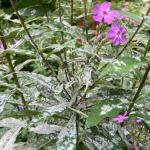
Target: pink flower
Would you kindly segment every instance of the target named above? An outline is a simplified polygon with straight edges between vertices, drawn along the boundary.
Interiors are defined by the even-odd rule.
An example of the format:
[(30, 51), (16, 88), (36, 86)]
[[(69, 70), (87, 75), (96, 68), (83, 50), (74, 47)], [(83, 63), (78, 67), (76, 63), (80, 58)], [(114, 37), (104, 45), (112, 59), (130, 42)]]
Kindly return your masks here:
[(112, 4), (109, 2), (105, 2), (101, 4), (98, 4), (94, 7), (93, 12), (93, 17), (94, 21), (102, 23), (111, 24), (119, 15), (118, 11), (111, 11)]
[(140, 143), (134, 143), (134, 150), (139, 150), (143, 148), (143, 145)]
[(135, 123), (136, 121), (136, 124), (138, 124), (142, 123), (142, 120), (140, 119), (136, 119)]
[(0, 40), (0, 51), (3, 51), (4, 49), (2, 42)]
[(112, 119), (114, 120), (112, 121), (116, 121), (115, 122), (120, 124), (121, 123), (122, 123), (126, 120), (128, 119), (127, 112), (126, 112), (122, 115), (118, 115)]
[[(22, 44), (22, 40), (13, 40), (15, 41), (14, 44), (10, 45), (9, 48), (16, 48)], [(3, 51), (4, 49), (2, 42), (0, 40), (0, 51)]]
[(126, 29), (120, 26), (120, 25), (116, 23), (114, 24), (113, 24), (108, 32), (108, 38), (112, 41), (115, 46), (117, 46), (122, 43), (125, 44), (127, 43), (126, 36)]

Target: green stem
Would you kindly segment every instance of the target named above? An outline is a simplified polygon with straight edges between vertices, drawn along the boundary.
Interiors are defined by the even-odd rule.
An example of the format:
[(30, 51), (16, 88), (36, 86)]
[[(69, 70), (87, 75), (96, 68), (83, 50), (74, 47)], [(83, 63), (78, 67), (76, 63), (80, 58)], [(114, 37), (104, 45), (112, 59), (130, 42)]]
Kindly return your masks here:
[(49, 19), (48, 12), (45, 13), (47, 21), (49, 24)]
[(145, 58), (147, 53), (150, 49), (150, 37), (149, 39), (145, 49), (144, 56)]
[[(12, 62), (11, 58), (9, 54), (6, 54), (5, 56), (7, 60), (9, 67), (13, 75), (14, 80), (16, 85), (18, 89), (22, 89), (21, 88), (19, 81), (19, 80), (15, 71), (15, 69)], [(25, 109), (28, 111), (29, 110), (28, 107), (27, 103), (24, 96), (22, 92), (18, 91), (20, 95), (21, 99)], [(5, 41), (4, 38), (1, 38), (1, 40), (5, 51), (7, 48), (7, 46)], [(30, 115), (29, 117), (30, 121), (32, 119)]]
[(72, 110), (74, 112), (79, 115), (80, 115), (84, 118), (85, 118), (89, 117), (84, 113), (79, 110), (75, 109), (71, 107), (68, 107), (68, 109)]
[[(32, 44), (32, 45), (36, 51), (41, 57), (44, 63), (52, 73), (55, 77), (58, 82), (61, 83), (61, 82), (58, 78), (52, 67), (49, 63), (47, 59), (46, 59), (44, 55), (39, 49), (39, 48), (33, 39), (29, 31), (28, 32), (28, 28), (27, 28), (23, 19), (19, 13), (14, 1), (12, 0), (10, 0), (12, 6), (18, 17), (20, 21), (22, 26), (26, 32)], [(71, 97), (65, 88), (64, 86), (63, 88), (65, 92), (68, 96), (70, 99)]]
[(129, 115), (131, 111), (134, 106), (135, 103), (141, 91), (144, 86), (146, 80), (148, 76), (148, 74), (150, 70), (150, 65), (149, 63), (148, 67), (147, 67), (142, 80), (135, 95), (132, 100), (130, 104), (127, 112), (128, 112)]
[[(67, 61), (67, 54), (66, 49), (63, 49), (64, 54), (63, 52), (64, 56), (64, 60), (65, 60), (64, 62), (61, 56), (61, 60), (63, 64), (64, 64), (66, 68), (65, 72), (66, 78), (68, 82), (71, 81), (69, 69)], [(60, 0), (59, 1), (59, 17), (61, 25), (62, 23), (62, 19), (61, 8), (61, 4)], [(61, 32), (61, 39), (62, 37), (61, 41), (62, 45), (64, 42), (64, 34), (62, 30)]]
[[(126, 49), (132, 41), (133, 39), (141, 28), (145, 20), (145, 16), (147, 16), (150, 12), (150, 7), (147, 11), (140, 24), (132, 36), (124, 47), (118, 54), (115, 58), (116, 59), (120, 57), (121, 55)], [(100, 70), (102, 71), (105, 67), (106, 68), (109, 63), (108, 63), (103, 66), (102, 67)], [(147, 52), (146, 51), (146, 53), (147, 53)], [(145, 55), (145, 54), (144, 53), (144, 55)]]
[(87, 19), (88, 21), (87, 12), (87, 0), (84, 0), (84, 10), (85, 18), (84, 16), (85, 20), (85, 24), (86, 38), (87, 42), (89, 42), (88, 33), (88, 26)]
[(44, 56), (44, 55), (39, 49), (39, 48), (33, 39), (28, 29), (25, 24), (24, 20), (19, 13), (14, 1), (12, 0), (10, 0), (12, 6), (18, 17), (20, 21), (22, 26), (26, 32), (31, 42), (33, 47), (36, 51), (42, 58), (43, 61), (48, 67), (51, 71), (53, 74), (53, 70), (47, 60)]
[(73, 24), (73, 16), (74, 10), (73, 12), (74, 6), (74, 2), (75, 1), (71, 0), (71, 21), (70, 22), (72, 26)]
[(135, 36), (141, 28), (145, 20), (145, 16), (147, 16), (149, 14), (150, 10), (150, 8), (149, 8), (146, 13), (141, 22), (132, 36), (124, 47), (117, 56), (116, 58), (118, 58), (126, 49), (132, 41)]
[[(148, 74), (150, 70), (150, 65), (149, 63), (146, 69), (142, 80), (135, 95), (130, 104), (128, 110), (128, 115), (130, 113), (139, 95), (143, 87), (148, 76)], [(144, 57), (145, 57), (147, 53), (147, 49), (149, 49), (150, 47), (150, 36), (149, 39), (147, 43), (147, 45), (145, 51)]]

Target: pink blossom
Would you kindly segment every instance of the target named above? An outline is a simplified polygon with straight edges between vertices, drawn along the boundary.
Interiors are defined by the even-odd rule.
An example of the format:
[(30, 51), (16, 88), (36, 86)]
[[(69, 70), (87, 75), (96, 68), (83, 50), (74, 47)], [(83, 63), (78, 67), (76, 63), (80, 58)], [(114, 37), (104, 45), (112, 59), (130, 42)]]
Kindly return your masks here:
[(129, 2), (124, 2), (124, 6), (129, 6)]
[(134, 143), (134, 150), (138, 150), (142, 149), (143, 145), (140, 143)]
[(117, 46), (122, 43), (125, 44), (127, 43), (126, 36), (126, 29), (120, 26), (119, 24), (115, 23), (116, 24), (112, 24), (112, 25), (108, 32), (108, 38), (112, 41), (115, 46)]
[(105, 2), (101, 4), (98, 4), (94, 7), (93, 12), (93, 17), (94, 21), (102, 23), (111, 24), (112, 24), (112, 23), (119, 15), (118, 11), (115, 11), (111, 10), (112, 6), (113, 5), (109, 2)]
[(4, 49), (2, 42), (0, 40), (0, 51), (3, 51)]
[[(14, 44), (10, 45), (9, 48), (16, 48), (22, 44), (22, 40), (13, 40), (15, 41)], [(1, 41), (0, 42), (0, 51), (3, 51), (4, 49), (4, 47)]]
[(116, 121), (115, 122), (120, 124), (121, 123), (122, 123), (126, 120), (128, 119), (127, 112), (126, 112), (122, 115), (118, 115), (112, 119), (114, 120), (112, 121)]
[(140, 119), (136, 119), (136, 123), (138, 124), (142, 123), (142, 120)]

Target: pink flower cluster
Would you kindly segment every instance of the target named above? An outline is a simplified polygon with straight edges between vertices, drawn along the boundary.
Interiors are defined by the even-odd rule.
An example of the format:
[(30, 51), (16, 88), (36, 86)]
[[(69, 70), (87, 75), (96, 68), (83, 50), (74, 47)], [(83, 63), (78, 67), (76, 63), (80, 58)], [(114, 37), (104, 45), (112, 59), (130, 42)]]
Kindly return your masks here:
[(119, 25), (116, 21), (116, 20), (120, 20), (121, 16), (122, 18), (124, 17), (120, 15), (118, 11), (114, 10), (112, 10), (112, 4), (109, 2), (105, 2), (101, 4), (98, 4), (94, 7), (93, 12), (93, 17), (94, 21), (98, 22), (99, 23), (104, 23), (110, 25), (111, 23), (111, 27), (109, 31), (108, 29), (108, 37), (111, 42), (112, 40), (112, 43), (116, 46), (120, 45), (122, 42), (122, 44), (126, 44), (127, 43), (126, 34), (126, 29)]

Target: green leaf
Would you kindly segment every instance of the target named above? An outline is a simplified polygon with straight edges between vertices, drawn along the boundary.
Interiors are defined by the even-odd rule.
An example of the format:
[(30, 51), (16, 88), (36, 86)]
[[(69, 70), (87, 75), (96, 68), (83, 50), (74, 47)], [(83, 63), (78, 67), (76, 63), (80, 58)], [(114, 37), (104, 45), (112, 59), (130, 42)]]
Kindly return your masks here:
[(66, 126), (63, 128), (58, 136), (57, 147), (58, 150), (72, 150), (76, 149), (76, 144), (77, 140), (76, 142), (77, 137), (76, 122), (76, 117), (73, 115)]
[(35, 0), (37, 1), (31, 0), (17, 0), (16, 5), (18, 9), (26, 8), (31, 7), (38, 6), (42, 4), (42, 1), (40, 0)]
[(19, 134), (19, 132), (21, 129), (21, 127), (16, 127), (14, 128), (13, 128), (7, 131), (0, 140), (0, 149), (3, 150), (12, 150), (15, 142), (18, 134)]
[(44, 13), (47, 13), (49, 11), (53, 12), (56, 8), (56, 0), (44, 1), (46, 0), (35, 0), (37, 1), (31, 0), (18, 0), (16, 4), (18, 9), (28, 8), (32, 8), (31, 12), (33, 9), (36, 10), (36, 15), (41, 16), (46, 14)]
[(61, 132), (59, 131), (63, 128), (61, 126), (55, 125), (45, 124), (41, 124), (35, 127), (32, 127), (28, 130), (31, 132), (33, 132), (39, 134), (50, 134), (58, 132)]
[(41, 113), (37, 111), (27, 110), (29, 111), (25, 110), (21, 110), (23, 111), (13, 112), (9, 115), (9, 117), (13, 117), (18, 118), (26, 116), (35, 116), (40, 114)]
[(137, 22), (141, 22), (142, 18), (142, 17), (139, 16), (134, 13), (129, 12), (125, 11), (120, 11), (120, 14), (129, 18)]
[(2, 52), (1, 54), (11, 54), (24, 55), (32, 57), (35, 57), (34, 53), (32, 51), (20, 49), (15, 49), (12, 48), (8, 49)]
[(145, 113), (145, 114), (141, 112), (136, 112), (132, 114), (131, 113), (130, 117), (137, 118), (137, 117), (143, 119), (145, 121), (150, 121), (150, 115)]
[(102, 77), (106, 76), (107, 75), (120, 75), (118, 76), (126, 75), (130, 72), (134, 70), (135, 68), (139, 68), (147, 64), (145, 60), (140, 60), (130, 57), (122, 57), (118, 60), (112, 60), (112, 62), (108, 64), (106, 68), (103, 69), (100, 75)]
[(17, 127), (24, 127), (22, 128), (26, 127), (27, 124), (26, 121), (24, 121), (14, 118), (6, 118), (2, 120), (0, 120), (0, 127), (14, 128)]
[(74, 40), (67, 41), (66, 43), (58, 45), (59, 46), (52, 51), (54, 53), (56, 53), (61, 51), (65, 48), (75, 48), (76, 40), (77, 39), (72, 39)]
[(6, 103), (10, 98), (10, 95), (5, 93), (0, 93), (0, 114), (2, 112)]
[(118, 104), (120, 104), (120, 101), (118, 100), (103, 100), (95, 106), (89, 114), (87, 119), (86, 122), (86, 127), (89, 128), (93, 126), (95, 126), (103, 120), (104, 118), (109, 117), (110, 117), (110, 118), (115, 116), (116, 115), (122, 110), (122, 106)]

